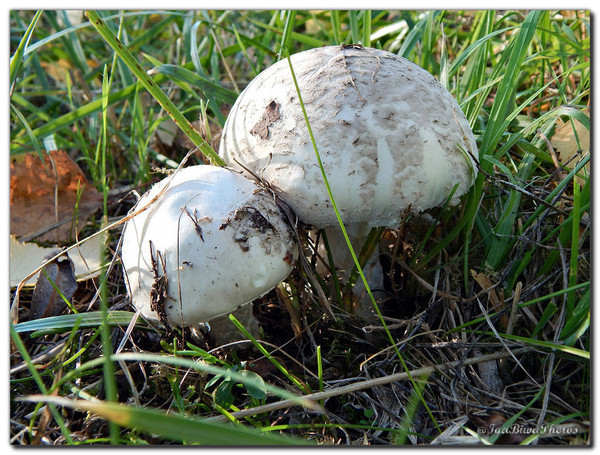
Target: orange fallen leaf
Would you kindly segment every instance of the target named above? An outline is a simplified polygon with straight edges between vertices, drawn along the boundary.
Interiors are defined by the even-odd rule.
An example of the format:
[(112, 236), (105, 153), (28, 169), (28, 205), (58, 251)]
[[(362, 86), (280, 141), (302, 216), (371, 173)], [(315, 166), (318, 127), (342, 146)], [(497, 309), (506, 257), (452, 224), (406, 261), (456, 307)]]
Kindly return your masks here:
[[(86, 178), (79, 166), (63, 151), (54, 151), (44, 157), (44, 163), (36, 154), (26, 154), (21, 160), (13, 159), (10, 166), (10, 233), (18, 237), (30, 236), (42, 231), (40, 236), (35, 236), (35, 240), (50, 242), (69, 242), (75, 237), (75, 225), (82, 226), (89, 215), (101, 206), (102, 196)], [(59, 223), (56, 228), (51, 227)]]

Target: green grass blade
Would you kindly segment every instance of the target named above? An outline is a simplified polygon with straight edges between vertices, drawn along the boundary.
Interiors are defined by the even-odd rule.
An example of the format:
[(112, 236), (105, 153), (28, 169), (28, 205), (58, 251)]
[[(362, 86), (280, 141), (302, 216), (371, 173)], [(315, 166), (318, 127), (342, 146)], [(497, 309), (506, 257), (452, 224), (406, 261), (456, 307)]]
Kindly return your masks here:
[[(502, 337), (510, 340), (517, 341), (536, 347), (539, 347), (556, 351), (562, 353), (578, 357), (586, 360), (590, 360), (590, 352), (580, 349), (565, 345), (547, 341), (533, 339), (528, 337), (520, 336), (512, 334), (507, 334), (499, 333)], [(492, 333), (488, 333), (488, 335), (493, 335)]]
[(47, 403), (96, 414), (120, 426), (136, 429), (163, 438), (190, 444), (227, 446), (234, 445), (259, 446), (270, 445), (306, 445), (311, 443), (306, 440), (263, 432), (240, 425), (223, 424), (190, 417), (167, 413), (153, 409), (141, 408), (114, 403), (66, 399), (61, 397), (41, 396), (27, 397), (27, 401)]
[(341, 43), (341, 32), (340, 11), (338, 10), (330, 10), (330, 19), (332, 28), (331, 32), (333, 37), (333, 44), (337, 45)]
[(10, 92), (12, 93), (16, 78), (22, 64), (25, 51), (28, 45), (38, 21), (43, 11), (36, 11), (36, 12), (30, 23), (17, 48), (10, 60), (9, 69), (9, 82)]
[(350, 39), (351, 43), (355, 43), (357, 44), (361, 42), (362, 35), (359, 24), (358, 15), (359, 17), (360, 12), (356, 10), (352, 10), (348, 12), (349, 17), (350, 35)]
[[(102, 109), (102, 99), (97, 99), (88, 103), (65, 114), (47, 122), (31, 131), (31, 141), (27, 141), (23, 140), (18, 142), (14, 141), (11, 145), (11, 155), (16, 155), (25, 152), (30, 144), (40, 140), (64, 128), (67, 128), (82, 119), (88, 117)], [(126, 99), (135, 93), (136, 88), (135, 84), (131, 86), (109, 95), (109, 106)]]
[(590, 290), (589, 287), (584, 294), (579, 300), (574, 309), (568, 316), (568, 318), (560, 334), (560, 339), (568, 346), (573, 346), (583, 335), (589, 329), (591, 320), (590, 301)]
[[(581, 205), (580, 188), (579, 183), (576, 176), (573, 179), (573, 206), (571, 212), (572, 218), (571, 235), (570, 258), (568, 282), (570, 287), (574, 286), (578, 280), (579, 241), (581, 215), (580, 210)], [(571, 315), (575, 306), (575, 293), (573, 292), (567, 294), (567, 314)]]
[[(15, 333), (33, 332), (32, 337), (40, 336), (47, 333), (55, 333), (71, 330), (77, 322), (80, 328), (90, 328), (99, 327), (103, 322), (103, 316), (101, 312), (91, 312), (55, 316), (27, 321), (21, 322), (14, 325)], [(120, 326), (127, 326), (136, 315), (132, 312), (116, 310), (117, 311), (110, 311), (106, 320), (111, 327)], [(137, 322), (138, 326), (141, 323)]]
[[(297, 32), (291, 32), (290, 36), (292, 40), (305, 45), (310, 48), (315, 47), (320, 47), (329, 44), (321, 40), (305, 34)], [(273, 32), (278, 35), (283, 35), (283, 31), (279, 29), (279, 28), (252, 18), (249, 18), (250, 21), (257, 26), (269, 31)], [(270, 54), (273, 51), (269, 51)]]
[(366, 47), (371, 47), (372, 20), (372, 13), (369, 9), (362, 12), (363, 25), (362, 30), (362, 36), (361, 43)]
[(175, 82), (184, 82), (201, 90), (207, 99), (215, 99), (219, 103), (223, 102), (233, 104), (237, 98), (238, 94), (221, 86), (207, 78), (185, 68), (180, 66), (168, 64), (162, 64), (156, 67), (151, 71), (163, 74)]
[(34, 130), (32, 130), (27, 120), (20, 110), (18, 109), (11, 102), (10, 107), (13, 112), (22, 124), (25, 129), (27, 136), (30, 140), (34, 148), (44, 167), (48, 170), (44, 157), (45, 155), (39, 142)]
[[(513, 233), (522, 197), (522, 193), (512, 188), (508, 197), (504, 202), (504, 207), (498, 222), (493, 229), (493, 238), (486, 253), (485, 262), (492, 270), (498, 270), (507, 256), (510, 252), (514, 243)], [(509, 179), (514, 183), (518, 179), (522, 181), (527, 180), (534, 163), (534, 156), (528, 153), (522, 158), (519, 168), (519, 172), (516, 179), (505, 166), (501, 165), (508, 173)]]
[(283, 56), (285, 50), (289, 53), (292, 40), (292, 36), (295, 26), (296, 10), (289, 10), (285, 12), (285, 17), (283, 31), (281, 38), (280, 49), (280, 55)]

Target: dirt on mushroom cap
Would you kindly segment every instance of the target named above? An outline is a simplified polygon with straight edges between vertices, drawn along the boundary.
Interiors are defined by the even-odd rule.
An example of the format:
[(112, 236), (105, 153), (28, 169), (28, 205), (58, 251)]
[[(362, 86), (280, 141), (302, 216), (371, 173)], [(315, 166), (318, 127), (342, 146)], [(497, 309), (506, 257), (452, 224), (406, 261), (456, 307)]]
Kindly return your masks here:
[[(431, 74), (414, 64), (389, 52), (355, 46), (330, 46), (293, 54), (291, 61), (326, 174), (343, 219), (354, 222), (367, 222), (373, 226), (394, 224), (402, 211), (409, 207), (418, 212), (442, 204), (458, 184), (453, 203), (471, 186), (476, 170), (470, 154), (477, 156), (477, 147), (467, 120), (454, 98)], [(232, 167), (246, 167), (268, 182), (303, 221), (320, 228), (336, 222), (300, 105), (288, 62), (282, 60), (264, 71), (250, 83), (237, 100), (225, 125), (219, 152)]]

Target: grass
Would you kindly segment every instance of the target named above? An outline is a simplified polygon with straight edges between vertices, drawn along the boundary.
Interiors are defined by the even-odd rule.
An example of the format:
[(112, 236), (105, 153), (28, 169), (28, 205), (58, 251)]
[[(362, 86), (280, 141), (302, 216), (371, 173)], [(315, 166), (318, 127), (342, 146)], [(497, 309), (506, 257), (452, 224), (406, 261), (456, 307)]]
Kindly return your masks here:
[[(584, 145), (590, 130), (590, 11), (108, 11), (92, 11), (78, 24), (63, 11), (10, 11), (10, 156), (14, 160), (26, 153), (45, 155), (49, 138), (74, 158), (103, 197), (102, 208), (81, 230), (80, 240), (107, 229), (106, 262), (111, 265), (98, 281), (81, 282), (71, 305), (78, 312), (29, 321), (30, 288), (11, 289), (11, 443), (16, 445), (285, 444), (357, 445), (506, 443), (492, 431), (482, 436), (477, 430), (497, 418), (507, 427), (531, 429), (512, 443), (565, 445), (588, 444), (591, 401), (590, 360), (591, 258), (589, 150)], [(378, 232), (388, 298), (378, 303), (383, 321), (366, 323), (346, 313), (343, 303), (344, 286), (327, 275), (311, 282), (299, 266), (282, 286), (252, 304), (262, 328), (256, 339), (234, 318), (243, 341), (224, 347), (188, 330), (176, 331), (174, 340), (135, 317), (129, 305), (118, 260), (119, 223), (136, 200), (123, 187), (141, 192), (195, 149), (188, 162), (222, 164), (215, 151), (228, 109), (244, 86), (260, 71), (289, 53), (342, 42), (376, 46), (410, 59), (435, 75), (459, 101), (477, 138), (479, 170), (476, 182), (459, 206), (432, 210), (428, 218), (408, 215), (397, 228)], [(554, 138), (560, 128), (571, 139), (573, 156), (566, 157)], [(318, 300), (326, 297), (336, 316), (328, 319)], [(315, 396), (312, 407), (297, 405), (304, 395)], [(317, 255), (308, 251), (307, 264), (316, 265)], [(165, 137), (174, 122), (179, 132)]]

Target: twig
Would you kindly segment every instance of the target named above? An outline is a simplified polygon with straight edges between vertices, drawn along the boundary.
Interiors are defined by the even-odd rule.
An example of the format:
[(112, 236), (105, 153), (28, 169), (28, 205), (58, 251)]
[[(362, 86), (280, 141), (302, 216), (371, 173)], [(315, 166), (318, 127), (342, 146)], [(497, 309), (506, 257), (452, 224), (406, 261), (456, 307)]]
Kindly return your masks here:
[[(399, 381), (408, 380), (412, 377), (418, 377), (452, 369), (513, 356), (529, 352), (531, 348), (522, 348), (511, 351), (503, 351), (483, 356), (454, 361), (443, 364), (424, 367), (408, 372), (398, 373), (383, 377), (376, 378), (321, 392), (305, 395), (302, 399), (316, 402), (337, 396), (351, 393)], [(237, 419), (287, 408), (299, 404), (294, 400), (288, 399), (231, 413), (231, 415)], [(228, 421), (224, 416), (217, 416), (206, 419), (208, 421)]]

